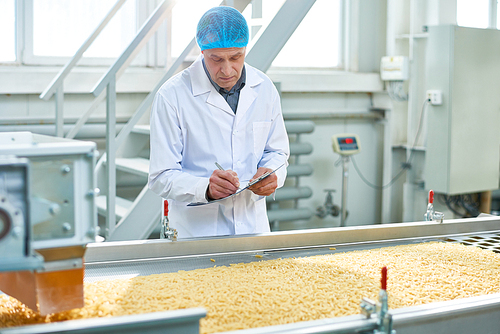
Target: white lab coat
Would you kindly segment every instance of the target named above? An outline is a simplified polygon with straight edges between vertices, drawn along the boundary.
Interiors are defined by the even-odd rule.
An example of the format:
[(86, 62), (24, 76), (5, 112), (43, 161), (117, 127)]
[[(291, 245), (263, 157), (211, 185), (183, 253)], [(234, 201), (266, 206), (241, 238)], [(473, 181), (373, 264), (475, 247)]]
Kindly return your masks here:
[(246, 185), (260, 167), (275, 168), (285, 163), (277, 172), (278, 188), (284, 184), (289, 153), (289, 144), (281, 110), (279, 94), (271, 81), (265, 74), (246, 64), (246, 85), (241, 89), (236, 115), (209, 80), (203, 68), (201, 55), (192, 65), (166, 82), (157, 93), (151, 111), (151, 134), (149, 186), (153, 191), (169, 201), (169, 218), (171, 227), (177, 229), (179, 238), (270, 232), (266, 209), (265, 197), (256, 195), (248, 189), (226, 200), (188, 208), (188, 203), (207, 202), (205, 195), (211, 175), (216, 168), (214, 163), (218, 162), (226, 170), (231, 169), (239, 175), (240, 187)]

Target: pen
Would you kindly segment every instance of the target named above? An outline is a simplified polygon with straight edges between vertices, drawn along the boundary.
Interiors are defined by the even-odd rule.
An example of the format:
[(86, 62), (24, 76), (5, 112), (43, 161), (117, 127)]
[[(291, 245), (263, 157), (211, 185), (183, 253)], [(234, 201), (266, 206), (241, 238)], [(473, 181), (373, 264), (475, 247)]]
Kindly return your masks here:
[(215, 164), (219, 170), (225, 171), (224, 170), (224, 168), (217, 162), (215, 162)]

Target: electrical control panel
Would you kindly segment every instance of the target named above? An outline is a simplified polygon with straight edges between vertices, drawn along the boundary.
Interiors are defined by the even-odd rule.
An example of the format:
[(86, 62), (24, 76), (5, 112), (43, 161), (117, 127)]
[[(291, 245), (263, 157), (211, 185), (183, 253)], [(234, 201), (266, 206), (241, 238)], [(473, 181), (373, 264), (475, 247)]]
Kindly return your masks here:
[(395, 57), (385, 56), (387, 57), (382, 57), (381, 62), (380, 73), (382, 81), (403, 81), (409, 79), (409, 61), (408, 57), (402, 56), (393, 56)]

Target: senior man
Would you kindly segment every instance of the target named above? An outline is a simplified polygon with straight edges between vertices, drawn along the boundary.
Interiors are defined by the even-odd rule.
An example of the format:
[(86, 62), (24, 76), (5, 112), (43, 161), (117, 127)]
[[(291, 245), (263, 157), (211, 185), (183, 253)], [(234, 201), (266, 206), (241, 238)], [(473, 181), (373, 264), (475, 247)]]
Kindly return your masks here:
[[(289, 144), (281, 110), (279, 94), (270, 79), (264, 73), (244, 63), (249, 36), (246, 19), (233, 7), (219, 6), (208, 10), (198, 22), (196, 38), (202, 53), (191, 66), (170, 79), (159, 89), (152, 106), (150, 122), (151, 126), (149, 187), (156, 193), (169, 201), (169, 214), (170, 226), (178, 230), (178, 238), (259, 233), (270, 231), (266, 208), (265, 198), (284, 184), (289, 153)], [(245, 190), (226, 199), (258, 177), (281, 166), (276, 172)], [(189, 206), (193, 203), (205, 205)]]

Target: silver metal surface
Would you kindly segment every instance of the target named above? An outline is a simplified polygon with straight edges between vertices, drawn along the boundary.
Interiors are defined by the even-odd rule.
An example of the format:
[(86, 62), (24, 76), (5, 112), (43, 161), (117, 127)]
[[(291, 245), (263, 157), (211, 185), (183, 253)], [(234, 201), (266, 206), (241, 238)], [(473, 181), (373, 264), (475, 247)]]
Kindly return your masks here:
[(398, 223), (366, 226), (358, 226), (278, 232), (241, 236), (234, 236), (211, 238), (186, 239), (178, 242), (166, 242), (159, 240), (150, 240), (98, 243), (89, 244), (86, 252), (85, 261), (87, 265), (103, 262), (160, 259), (194, 255), (198, 256), (231, 253), (296, 250), (347, 245), (368, 245), (373, 248), (380, 244), (386, 244), (392, 242), (409, 242), (435, 238), (451, 238), (459, 236), (469, 236), (500, 232), (500, 217), (492, 216), (480, 218), (446, 220), (441, 224), (433, 222)]
[(30, 168), (29, 161), (24, 158), (5, 157), (0, 157), (0, 272), (5, 271), (30, 270), (39, 268), (42, 264), (42, 260), (32, 253), (30, 229)]
[(99, 334), (109, 334), (113, 333), (126, 334), (132, 333), (153, 334), (199, 334), (199, 320), (206, 315), (206, 310), (202, 308), (193, 308), (189, 309), (126, 316), (107, 318), (101, 318), (82, 320), (76, 320), (54, 323), (39, 325), (34, 325), (11, 328), (2, 328), (1, 333), (6, 334), (55, 333), (61, 333), (84, 334), (90, 333)]

